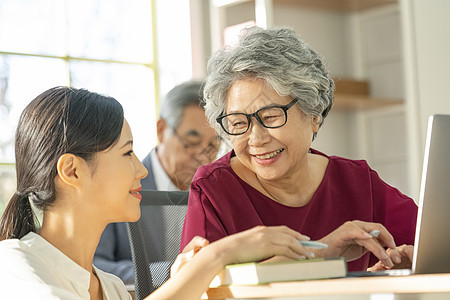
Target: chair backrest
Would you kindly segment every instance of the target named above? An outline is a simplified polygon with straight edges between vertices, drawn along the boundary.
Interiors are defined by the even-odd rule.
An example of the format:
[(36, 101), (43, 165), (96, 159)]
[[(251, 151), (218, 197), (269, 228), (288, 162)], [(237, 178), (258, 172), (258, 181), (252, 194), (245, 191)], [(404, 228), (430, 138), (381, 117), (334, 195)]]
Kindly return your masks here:
[(188, 191), (154, 191), (144, 190), (140, 192), (142, 196), (141, 204), (141, 218), (136, 222), (128, 222), (127, 227), (131, 248), (135, 271), (135, 295), (137, 300), (143, 299), (164, 283), (169, 278), (171, 266), (179, 253), (181, 234), (184, 220), (187, 209), (188, 195)]

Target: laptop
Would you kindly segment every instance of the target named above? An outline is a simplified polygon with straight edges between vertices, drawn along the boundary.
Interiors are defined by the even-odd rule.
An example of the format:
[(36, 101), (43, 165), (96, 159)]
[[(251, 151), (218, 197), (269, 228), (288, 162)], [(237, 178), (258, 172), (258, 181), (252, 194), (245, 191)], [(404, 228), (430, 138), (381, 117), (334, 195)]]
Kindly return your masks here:
[(419, 200), (419, 206), (415, 240), (415, 245), (412, 269), (412, 274), (443, 273), (450, 273), (450, 163), (450, 115), (432, 115), (429, 118), (427, 135)]
[(420, 190), (414, 252), (412, 265), (412, 269), (397, 269), (373, 272), (350, 272), (348, 276), (396, 276), (416, 274), (443, 273), (450, 273), (450, 115), (432, 115), (429, 118), (426, 142), (423, 165), (422, 178)]

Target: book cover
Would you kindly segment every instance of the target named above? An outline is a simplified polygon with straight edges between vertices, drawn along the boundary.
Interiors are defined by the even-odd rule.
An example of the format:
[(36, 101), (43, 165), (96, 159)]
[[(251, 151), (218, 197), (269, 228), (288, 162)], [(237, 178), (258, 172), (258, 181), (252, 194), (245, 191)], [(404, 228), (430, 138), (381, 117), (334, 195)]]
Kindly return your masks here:
[(266, 263), (249, 263), (229, 265), (224, 268), (211, 282), (210, 287), (214, 287), (233, 284), (236, 285), (255, 285), (273, 282), (292, 281), (332, 278), (345, 277), (347, 274), (347, 264), (345, 258), (340, 257), (336, 258), (322, 258), (295, 260)]

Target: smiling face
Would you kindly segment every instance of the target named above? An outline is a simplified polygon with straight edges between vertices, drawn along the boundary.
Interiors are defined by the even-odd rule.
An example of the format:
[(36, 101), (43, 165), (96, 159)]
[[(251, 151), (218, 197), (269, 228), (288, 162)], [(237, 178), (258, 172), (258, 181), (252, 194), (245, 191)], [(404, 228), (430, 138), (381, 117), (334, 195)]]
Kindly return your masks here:
[[(296, 104), (287, 111), (287, 122), (283, 127), (271, 129), (265, 128), (252, 117), (250, 127), (245, 134), (230, 137), (236, 156), (241, 164), (254, 173), (258, 178), (268, 181), (281, 180), (285, 178), (291, 178), (306, 167), (305, 159), (309, 150), (314, 132), (318, 131), (319, 127), (314, 121), (313, 117), (305, 115)], [(286, 105), (294, 99), (290, 96), (280, 96), (262, 80), (249, 78), (234, 82), (229, 89), (226, 99), (227, 103), (226, 114), (236, 112), (251, 114), (264, 107), (275, 105)]]
[(117, 143), (108, 149), (97, 153), (92, 164), (88, 187), (86, 191), (86, 197), (92, 198), (92, 209), (99, 212), (98, 216), (105, 216), (109, 222), (137, 221), (140, 216), (140, 206), (141, 195), (138, 193), (141, 188), (140, 180), (147, 175), (147, 171), (133, 152), (133, 137), (128, 123), (125, 119), (121, 134)]

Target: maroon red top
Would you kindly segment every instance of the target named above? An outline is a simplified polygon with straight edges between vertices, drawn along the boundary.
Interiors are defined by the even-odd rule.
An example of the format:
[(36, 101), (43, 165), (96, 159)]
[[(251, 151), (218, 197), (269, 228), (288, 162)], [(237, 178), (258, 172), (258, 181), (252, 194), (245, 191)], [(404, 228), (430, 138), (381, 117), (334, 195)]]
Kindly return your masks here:
[[(412, 245), (414, 242), (417, 207), (413, 200), (396, 189), (382, 181), (376, 172), (372, 170), (364, 160), (352, 160), (330, 155), (328, 165), (322, 181), (309, 203), (302, 207), (289, 207), (276, 202), (264, 195), (237, 176), (230, 166), (230, 158), (236, 155), (231, 151), (219, 160), (199, 168), (193, 179), (190, 190), (188, 208), (181, 239), (181, 250), (196, 235), (204, 237), (211, 242), (231, 234), (251, 228), (257, 225), (285, 225), (316, 240), (323, 237), (347, 221), (356, 220), (382, 223), (393, 236), (397, 245), (408, 244)], [(379, 261), (374, 257), (370, 258), (368, 254), (348, 264), (349, 271), (361, 271)], [(312, 153), (327, 156), (315, 150), (311, 149)]]

